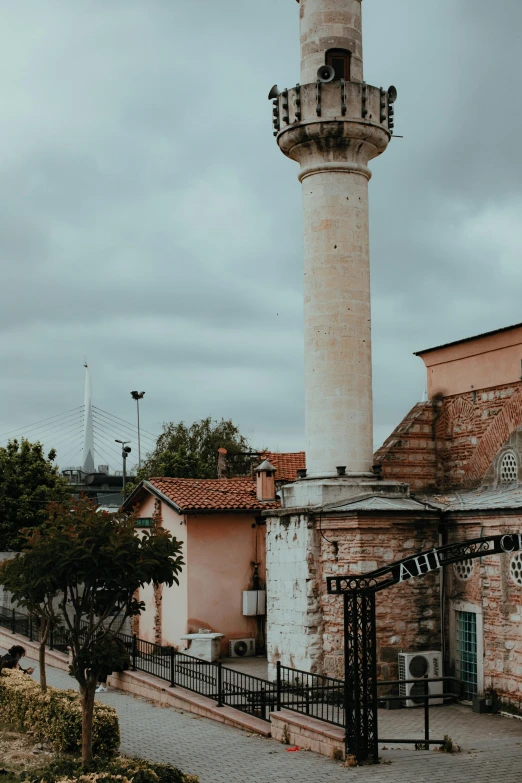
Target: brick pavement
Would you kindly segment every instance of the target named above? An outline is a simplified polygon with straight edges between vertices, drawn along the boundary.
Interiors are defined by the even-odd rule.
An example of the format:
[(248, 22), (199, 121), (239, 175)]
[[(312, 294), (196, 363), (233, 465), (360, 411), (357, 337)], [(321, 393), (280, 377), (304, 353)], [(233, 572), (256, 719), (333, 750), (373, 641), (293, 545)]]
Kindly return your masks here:
[[(522, 779), (522, 721), (505, 719), (499, 716), (474, 715), (469, 708), (457, 705), (432, 709), (433, 734), (448, 734), (463, 747), (463, 753), (451, 755), (430, 751), (414, 751), (410, 749), (390, 749), (382, 751), (383, 765), (348, 769), (335, 762), (310, 752), (287, 753), (284, 745), (209, 720), (168, 708), (163, 708), (121, 692), (110, 691), (97, 697), (114, 706), (119, 712), (123, 753), (175, 764), (186, 772), (199, 775), (202, 783), (327, 783), (453, 783), (484, 783), (497, 780), (507, 783), (520, 783)], [(422, 713), (417, 710), (380, 712), (382, 732), (403, 736), (422, 731)], [(48, 678), (50, 684), (62, 688), (76, 685), (67, 673), (49, 667)]]

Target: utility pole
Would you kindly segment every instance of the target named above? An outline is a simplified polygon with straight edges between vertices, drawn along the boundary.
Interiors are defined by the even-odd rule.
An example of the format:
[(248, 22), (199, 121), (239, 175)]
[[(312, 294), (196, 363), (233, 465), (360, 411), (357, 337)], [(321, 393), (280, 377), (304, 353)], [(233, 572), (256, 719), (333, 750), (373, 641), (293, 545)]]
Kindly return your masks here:
[(141, 452), (140, 429), (140, 421), (139, 404), (139, 400), (143, 399), (145, 392), (131, 391), (132, 398), (136, 401), (137, 405), (137, 413), (138, 435), (138, 469), (142, 468), (141, 467)]
[(129, 446), (125, 445), (131, 442), (129, 441), (122, 441), (115, 438), (115, 442), (116, 442), (122, 445), (123, 474), (123, 486), (122, 493), (125, 498), (126, 478), (126, 462), (128, 455), (133, 450)]

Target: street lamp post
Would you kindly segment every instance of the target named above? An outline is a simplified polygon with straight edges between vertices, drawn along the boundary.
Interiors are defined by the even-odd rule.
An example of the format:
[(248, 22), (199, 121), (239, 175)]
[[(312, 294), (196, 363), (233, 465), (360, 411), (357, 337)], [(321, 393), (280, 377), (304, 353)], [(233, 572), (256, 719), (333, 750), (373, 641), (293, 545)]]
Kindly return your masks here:
[(139, 400), (143, 399), (145, 392), (131, 391), (132, 398), (136, 401), (137, 405), (137, 412), (138, 434), (138, 469), (142, 468), (141, 467), (141, 452), (140, 429), (140, 421), (139, 404)]
[(123, 486), (122, 493), (125, 498), (126, 478), (126, 461), (128, 456), (131, 452), (131, 448), (126, 445), (131, 441), (122, 441), (115, 438), (115, 442), (116, 442), (122, 445), (123, 472)]

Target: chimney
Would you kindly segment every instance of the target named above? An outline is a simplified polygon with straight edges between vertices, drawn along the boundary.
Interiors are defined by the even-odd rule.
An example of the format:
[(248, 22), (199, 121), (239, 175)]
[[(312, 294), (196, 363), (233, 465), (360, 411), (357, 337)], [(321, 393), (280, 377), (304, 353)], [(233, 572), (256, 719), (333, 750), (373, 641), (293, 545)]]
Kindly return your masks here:
[(227, 479), (227, 459), (226, 461), (227, 450), (221, 446), (218, 450), (217, 475), (218, 479)]
[(256, 476), (256, 483), (257, 499), (261, 501), (273, 501), (276, 499), (275, 494), (275, 468), (268, 460), (264, 460), (255, 470)]

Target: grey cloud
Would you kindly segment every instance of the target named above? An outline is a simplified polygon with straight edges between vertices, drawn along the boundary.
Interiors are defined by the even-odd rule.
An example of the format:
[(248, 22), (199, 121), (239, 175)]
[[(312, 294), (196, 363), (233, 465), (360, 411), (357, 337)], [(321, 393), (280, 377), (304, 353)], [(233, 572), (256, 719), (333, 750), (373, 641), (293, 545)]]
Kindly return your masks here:
[[(181, 3), (177, 0), (76, 0), (68, 2), (29, 0), (0, 8), (2, 119), (0, 127), (0, 252), (4, 282), (0, 291), (0, 432), (82, 404), (83, 354), (92, 364), (96, 404), (133, 421), (132, 388), (144, 387), (143, 424), (157, 432), (163, 421), (229, 415), (251, 436), (253, 445), (284, 449), (303, 448), (301, 195), (296, 166), (280, 154), (271, 135), (268, 89), (274, 82), (288, 87), (299, 81), (298, 5), (292, 0)], [(373, 167), (371, 203), (375, 424), (376, 441), (381, 441), (422, 394), (425, 372), (412, 351), (520, 320), (518, 248), (522, 231), (515, 218), (520, 203), (519, 100), (519, 46), (522, 6), (515, 0), (493, 5), (485, 0), (444, 0), (430, 4), (409, 0), (367, 0), (364, 5), (366, 78), (371, 84), (398, 85), (397, 138)]]

